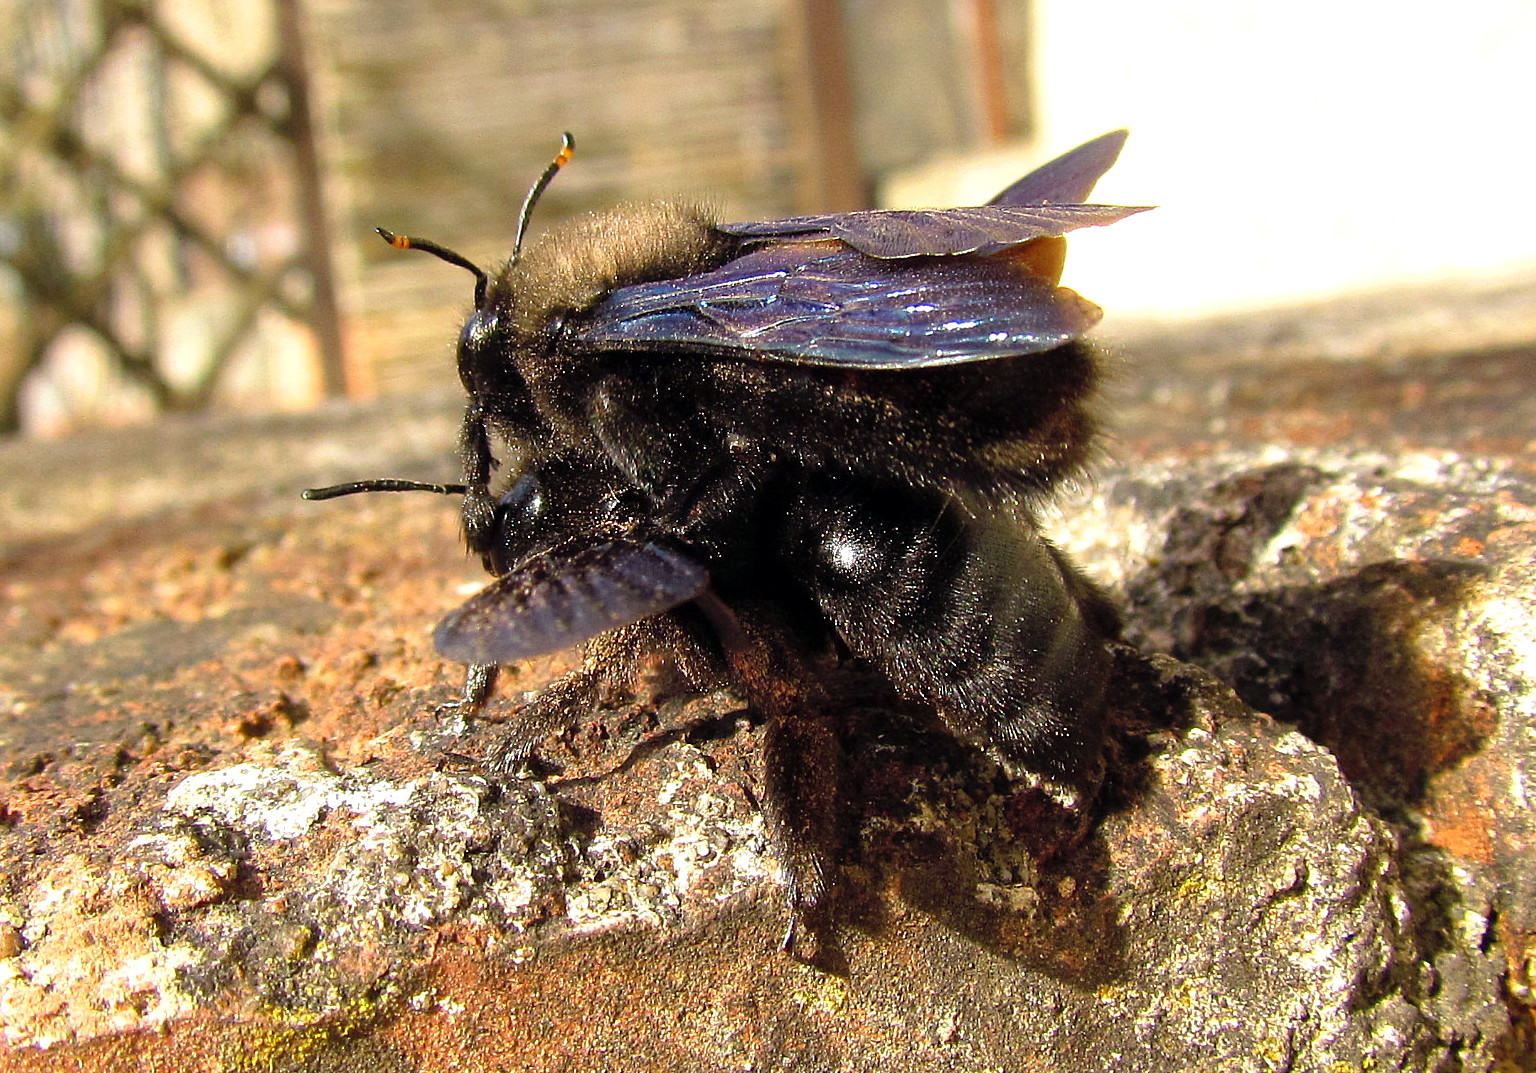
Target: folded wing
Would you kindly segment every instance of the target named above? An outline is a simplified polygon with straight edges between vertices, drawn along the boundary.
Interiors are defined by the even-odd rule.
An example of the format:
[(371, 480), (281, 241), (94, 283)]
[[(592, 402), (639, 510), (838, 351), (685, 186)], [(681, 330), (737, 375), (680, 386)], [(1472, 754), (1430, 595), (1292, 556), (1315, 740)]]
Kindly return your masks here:
[(1081, 336), (1101, 318), (1099, 307), (1039, 276), (1025, 263), (1006, 256), (881, 261), (842, 247), (790, 242), (753, 252), (712, 271), (683, 279), (621, 288), (607, 297), (581, 323), (569, 326), (568, 345), (574, 350), (703, 351), (753, 359), (869, 369), (921, 368), (1041, 352)]
[(574, 541), (535, 556), (494, 581), (441, 621), (434, 633), (435, 647), (447, 658), (469, 664), (503, 664), (549, 654), (581, 643), (607, 630), (637, 622), (677, 606), (701, 594), (709, 584), (708, 570), (690, 558), (654, 543), (621, 539)]

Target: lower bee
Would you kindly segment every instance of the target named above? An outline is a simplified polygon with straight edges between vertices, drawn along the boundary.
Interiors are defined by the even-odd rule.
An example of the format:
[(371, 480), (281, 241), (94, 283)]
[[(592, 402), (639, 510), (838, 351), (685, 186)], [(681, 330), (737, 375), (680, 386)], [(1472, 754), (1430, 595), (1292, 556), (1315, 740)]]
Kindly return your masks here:
[[(586, 642), (586, 662), (518, 711), (493, 763), (512, 771), (542, 739), (590, 711), (601, 689), (632, 678), (640, 660), (659, 653), (674, 660), (693, 689), (733, 688), (764, 719), (764, 811), (794, 921), (825, 922), (841, 851), (841, 747), (818, 669), (828, 657), (853, 656), (935, 711), (945, 727), (1068, 800), (1090, 793), (1100, 777), (1105, 683), (1119, 620), (1108, 599), (1041, 535), (1036, 509), (1059, 482), (1080, 472), (1095, 437), (1089, 404), (1100, 372), (1084, 336), (1101, 312), (1059, 282), (1068, 230), (1120, 220), (1142, 209), (1082, 203), (1125, 143), (1122, 130), (1094, 140), (1028, 174), (984, 206), (924, 211), (868, 211), (720, 225), (694, 207), (667, 202), (629, 206), (562, 223), (525, 246), (527, 223), (540, 193), (571, 155), (571, 137), (524, 201), (512, 257), (490, 273), (436, 243), (380, 232), (395, 247), (421, 249), (475, 274), (475, 304), (458, 339), (458, 369), (469, 396), (461, 433), (462, 484), (377, 480), (306, 491), (307, 498), (410, 489), (462, 495), (463, 534), (494, 580), (441, 622), (433, 636), (440, 654), (469, 666), (463, 706), (474, 712), (492, 695), (497, 667)], [(511, 478), (495, 493), (491, 475), (504, 463)]]

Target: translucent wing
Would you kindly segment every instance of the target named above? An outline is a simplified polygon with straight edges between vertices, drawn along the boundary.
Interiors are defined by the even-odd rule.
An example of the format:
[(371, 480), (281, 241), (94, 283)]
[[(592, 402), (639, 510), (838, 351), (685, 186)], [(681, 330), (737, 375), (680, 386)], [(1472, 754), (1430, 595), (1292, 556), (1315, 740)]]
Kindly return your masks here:
[(720, 231), (748, 239), (838, 240), (872, 257), (884, 259), (995, 253), (1038, 238), (1058, 237), (1080, 227), (1106, 225), (1143, 211), (1148, 207), (1063, 204), (1017, 205), (994, 204), (983, 206), (933, 210), (877, 210), (798, 217), (769, 221), (720, 225)]
[(1129, 133), (1123, 130), (1105, 134), (1043, 165), (1003, 191), (984, 206), (931, 210), (878, 210), (794, 217), (768, 221), (724, 224), (719, 230), (747, 239), (820, 241), (839, 240), (870, 256), (883, 259), (994, 253), (1040, 238), (1059, 237), (1079, 227), (1107, 225), (1142, 211), (1147, 207), (1079, 204), (1118, 157)]
[(844, 247), (813, 243), (784, 243), (752, 252), (706, 274), (616, 289), (581, 322), (570, 325), (565, 344), (573, 350), (702, 351), (755, 359), (870, 369), (920, 368), (1042, 352), (1082, 335), (1101, 318), (1100, 308), (1044, 277), (1026, 251), (999, 256), (878, 260)]
[(503, 664), (552, 653), (583, 642), (607, 630), (643, 620), (693, 599), (706, 589), (710, 579), (704, 567), (689, 558), (655, 544), (613, 538), (595, 543), (572, 542), (538, 555), (494, 581), (441, 621), (434, 633), (435, 646), (444, 657), (468, 664)]
[(1088, 198), (1097, 182), (1116, 162), (1128, 137), (1128, 131), (1122, 129), (1102, 135), (1046, 163), (1014, 183), (991, 200), (990, 205), (1077, 204)]

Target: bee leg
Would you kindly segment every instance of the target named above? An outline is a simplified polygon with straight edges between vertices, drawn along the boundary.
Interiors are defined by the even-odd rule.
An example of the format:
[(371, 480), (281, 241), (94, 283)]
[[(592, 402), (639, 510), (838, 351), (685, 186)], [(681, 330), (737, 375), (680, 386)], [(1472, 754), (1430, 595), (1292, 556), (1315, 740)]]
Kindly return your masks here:
[(461, 509), (462, 530), (468, 547), (485, 558), (488, 569), (500, 564), (491, 562), (495, 552), (495, 502), (488, 490), (489, 479), (498, 462), (492, 453), (485, 415), (478, 403), (472, 402), (465, 412), (460, 434), (460, 447), (466, 490)]
[(604, 680), (601, 666), (594, 668), (589, 664), (548, 684), (527, 703), (518, 708), (509, 721), (509, 729), (496, 743), (486, 760), (487, 768), (499, 777), (508, 778), (521, 769), (536, 746), (545, 738), (574, 726), (593, 709)]
[(828, 717), (828, 698), (817, 677), (791, 640), (794, 634), (782, 624), (767, 616), (749, 615), (745, 622), (711, 592), (695, 601), (714, 628), (731, 671), (749, 704), (766, 720), (762, 748), (764, 771), (763, 813), (769, 837), (781, 860), (783, 885), (792, 911), (782, 948), (795, 955), (801, 924), (815, 937), (817, 958), (824, 954), (829, 907), (836, 890), (836, 868), (843, 846), (842, 799), (843, 747)]
[(613, 376), (595, 388), (589, 411), (593, 431), (606, 454), (628, 481), (653, 501), (655, 518), (675, 522), (705, 554), (718, 550), (708, 536), (739, 513), (742, 503), (754, 495), (774, 462), (773, 453), (761, 444), (733, 443), (729, 446), (691, 424), (688, 416), (679, 416), (674, 420), (658, 421), (652, 413), (653, 401), (635, 397), (635, 386)]
[(700, 437), (685, 419), (659, 421), (649, 412), (655, 405), (635, 396), (639, 388), (624, 378), (610, 375), (595, 386), (588, 404), (588, 419), (602, 450), (630, 483), (657, 503), (662, 514), (681, 500), (691, 497), (699, 482), (692, 474), (700, 457), (706, 457)]
[(494, 690), (499, 671), (496, 664), (470, 664), (467, 669), (465, 682), (459, 699), (433, 708), (433, 714), (439, 718), (444, 733), (454, 736), (463, 734), (467, 726), (468, 719), (481, 711)]
[(703, 691), (721, 685), (721, 670), (712, 663), (706, 650), (670, 614), (607, 632), (589, 642), (582, 666), (552, 682), (508, 718), (508, 728), (487, 759), (489, 769), (505, 777), (520, 769), (541, 740), (580, 723), (596, 709), (632, 696), (644, 657), (659, 651), (671, 656), (690, 687)]
[(821, 945), (836, 881), (835, 870), (843, 839), (841, 807), (842, 745), (822, 713), (798, 704), (768, 713), (763, 742), (764, 784), (764, 816), (770, 838), (781, 858), (785, 891), (792, 911), (782, 946), (785, 951), (794, 954), (799, 924), (805, 924)]

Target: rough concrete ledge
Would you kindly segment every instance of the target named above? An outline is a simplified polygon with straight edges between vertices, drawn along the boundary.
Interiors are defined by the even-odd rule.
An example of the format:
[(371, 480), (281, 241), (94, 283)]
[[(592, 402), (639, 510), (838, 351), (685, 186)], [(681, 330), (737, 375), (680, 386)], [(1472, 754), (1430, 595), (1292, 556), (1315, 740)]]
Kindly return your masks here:
[[(1118, 428), (1096, 480), (1054, 518), (1058, 539), (1124, 599), (1133, 642), (1116, 655), (1112, 782), (1088, 829), (882, 698), (851, 694), (844, 731), (855, 745), (849, 807), (856, 831), (837, 973), (798, 964), (775, 950), (784, 918), (757, 810), (757, 730), (729, 696), (635, 701), (546, 746), (538, 778), (498, 783), (472, 763), (497, 727), (447, 737), (433, 712), (459, 685), (426, 640), (431, 623), (479, 573), (457, 546), (451, 502), (412, 496), (304, 505), (299, 487), (363, 475), (451, 476), (454, 400), (403, 400), (297, 418), (206, 421), (0, 449), (8, 476), (0, 504), (0, 1069), (367, 1069), (1251, 1070), (1531, 1068), (1536, 880), (1529, 787), (1536, 754), (1536, 482), (1524, 446), (1536, 438), (1530, 342), (1382, 351), (1254, 354), (1263, 322), (1234, 321), (1231, 354), (1209, 327), (1124, 343), (1117, 361)], [(551, 660), (517, 674), (508, 690), (533, 688), (559, 667)], [(1320, 317), (1364, 333), (1358, 306)]]

